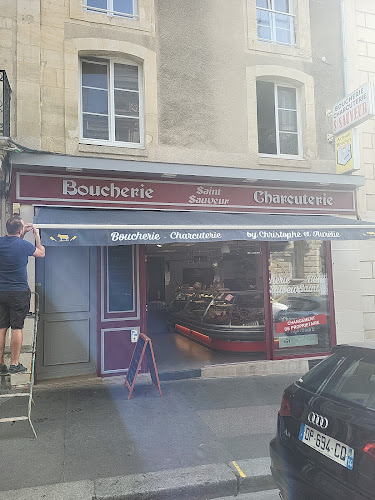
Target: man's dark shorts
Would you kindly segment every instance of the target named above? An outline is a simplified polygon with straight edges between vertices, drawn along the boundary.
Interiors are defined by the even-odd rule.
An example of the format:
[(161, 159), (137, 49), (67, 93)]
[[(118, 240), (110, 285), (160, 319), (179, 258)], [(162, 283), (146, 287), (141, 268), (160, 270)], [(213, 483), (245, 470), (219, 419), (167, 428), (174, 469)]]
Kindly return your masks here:
[(26, 291), (0, 291), (0, 328), (23, 329), (25, 320), (30, 308), (30, 300), (31, 294), (30, 289)]

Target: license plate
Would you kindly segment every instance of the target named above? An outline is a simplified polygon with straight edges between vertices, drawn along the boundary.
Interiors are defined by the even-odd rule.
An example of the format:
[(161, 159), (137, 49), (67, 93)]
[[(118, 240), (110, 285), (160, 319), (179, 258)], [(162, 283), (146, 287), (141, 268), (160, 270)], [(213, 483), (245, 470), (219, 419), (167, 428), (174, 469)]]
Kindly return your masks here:
[(303, 423), (302, 423), (300, 428), (299, 439), (302, 442), (325, 456), (351, 470), (353, 469), (354, 455), (354, 450), (347, 445), (328, 436), (314, 429)]

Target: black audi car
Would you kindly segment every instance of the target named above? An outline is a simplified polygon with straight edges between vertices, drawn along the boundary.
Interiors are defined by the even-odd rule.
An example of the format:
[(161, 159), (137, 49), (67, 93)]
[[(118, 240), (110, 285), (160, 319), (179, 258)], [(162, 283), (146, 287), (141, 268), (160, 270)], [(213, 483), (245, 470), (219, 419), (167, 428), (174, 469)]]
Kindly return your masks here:
[(375, 342), (361, 344), (335, 346), (331, 355), (316, 366), (284, 391), (278, 416), (277, 434), (270, 444), (271, 472), (284, 500), (373, 500), (375, 496)]

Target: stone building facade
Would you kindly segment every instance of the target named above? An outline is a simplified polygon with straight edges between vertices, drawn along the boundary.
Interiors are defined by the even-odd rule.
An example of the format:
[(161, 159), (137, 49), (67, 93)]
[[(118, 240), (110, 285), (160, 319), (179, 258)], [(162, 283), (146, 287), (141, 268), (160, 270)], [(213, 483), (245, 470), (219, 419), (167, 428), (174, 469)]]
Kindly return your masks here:
[[(190, 1), (178, 0), (144, 0), (117, 2), (122, 12), (114, 11), (114, 0), (0, 0), (0, 66), (6, 70), (12, 88), (11, 153), (13, 167), (62, 173), (70, 171), (146, 175), (183, 179), (187, 175), (225, 182), (279, 182), (285, 186), (295, 183), (321, 189), (328, 185), (356, 188), (362, 185), (364, 175), (367, 185), (360, 190), (359, 207), (364, 220), (375, 220), (375, 188), (373, 148), (375, 144), (374, 120), (362, 126), (363, 161), (360, 176), (335, 176), (334, 147), (328, 136), (333, 131), (328, 111), (345, 93), (340, 0), (321, 1), (231, 0)], [(332, 247), (337, 336), (338, 342), (375, 336), (375, 266), (372, 255), (373, 243), (335, 242)], [(345, 0), (350, 89), (373, 76), (375, 12), (371, 0)], [(270, 113), (259, 121), (271, 98), (275, 123), (271, 138), (266, 129)], [(21, 214), (29, 220), (34, 214), (34, 206), (26, 203), (21, 208)], [(128, 96), (120, 106), (115, 99), (121, 92)]]
[[(345, 7), (346, 39), (348, 67), (347, 76), (349, 92), (367, 82), (375, 82), (375, 5), (372, 1), (358, 0), (347, 0)], [(365, 186), (361, 188), (358, 199), (360, 215), (364, 220), (375, 221), (375, 118), (372, 118), (359, 127), (360, 141), (360, 151), (361, 167), (358, 173), (366, 178)], [(363, 315), (365, 338), (375, 339), (375, 248), (373, 242), (361, 242), (359, 246), (359, 260), (361, 283)]]
[[(340, 296), (344, 307), (342, 311), (336, 311), (336, 315), (343, 342), (351, 341), (357, 331), (357, 337), (365, 339), (375, 339), (375, 314), (374, 301), (375, 297), (374, 264), (374, 241), (366, 242), (337, 243), (333, 245), (334, 253), (333, 263), (339, 269), (336, 273), (335, 286), (336, 296)], [(343, 61), (345, 69), (344, 80), (347, 94), (354, 91), (365, 83), (375, 81), (375, 6), (373, 2), (364, 0), (345, 0), (342, 5), (344, 41), (344, 48)], [(375, 217), (374, 195), (375, 191), (374, 173), (375, 155), (375, 120), (373, 117), (358, 127), (359, 143), (360, 169), (355, 174), (366, 177), (365, 185), (359, 189), (357, 200), (359, 215), (363, 220), (374, 221)]]

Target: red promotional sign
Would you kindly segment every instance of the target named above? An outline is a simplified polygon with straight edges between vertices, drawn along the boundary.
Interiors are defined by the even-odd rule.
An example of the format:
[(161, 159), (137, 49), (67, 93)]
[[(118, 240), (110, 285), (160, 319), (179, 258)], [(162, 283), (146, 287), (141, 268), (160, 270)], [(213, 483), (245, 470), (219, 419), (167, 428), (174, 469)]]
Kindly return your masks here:
[(13, 201), (23, 204), (93, 207), (171, 210), (203, 210), (227, 212), (302, 213), (355, 214), (354, 192), (350, 190), (333, 190), (233, 185), (167, 181), (162, 181), (119, 178), (110, 178), (102, 176), (64, 175), (25, 172), (19, 171), (16, 175), (15, 189)]
[(301, 318), (296, 318), (290, 319), (284, 322), (276, 323), (276, 333), (280, 334), (283, 333), (289, 333), (303, 329), (317, 326), (327, 324), (327, 316), (324, 314), (317, 314), (319, 315), (314, 315)]

